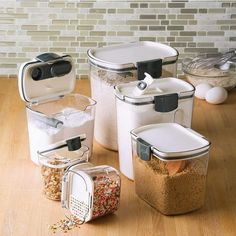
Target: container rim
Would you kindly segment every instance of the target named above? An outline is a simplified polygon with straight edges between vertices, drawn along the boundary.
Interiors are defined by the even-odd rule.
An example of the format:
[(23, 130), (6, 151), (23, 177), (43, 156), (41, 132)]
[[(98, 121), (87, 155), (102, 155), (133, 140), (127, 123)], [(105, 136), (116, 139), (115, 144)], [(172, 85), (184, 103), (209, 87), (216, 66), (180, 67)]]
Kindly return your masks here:
[[(123, 64), (115, 63), (110, 62), (105, 60), (100, 59), (95, 56), (94, 55), (95, 50), (100, 48), (93, 49), (92, 48), (87, 50), (87, 54), (90, 64), (97, 66), (99, 68), (100, 68), (112, 71), (119, 71), (132, 70), (137, 69), (135, 62), (131, 62)], [(161, 45), (167, 47), (172, 50), (175, 51), (176, 55), (163, 58), (162, 59), (162, 65), (167, 65), (176, 63), (178, 59), (179, 53), (177, 49), (168, 45), (157, 42), (145, 41), (137, 42), (139, 41), (135, 42), (132, 42), (124, 44), (115, 45), (102, 47), (101, 48), (106, 48), (110, 47), (112, 48), (124, 45), (141, 44), (139, 45), (152, 44), (156, 44)]]

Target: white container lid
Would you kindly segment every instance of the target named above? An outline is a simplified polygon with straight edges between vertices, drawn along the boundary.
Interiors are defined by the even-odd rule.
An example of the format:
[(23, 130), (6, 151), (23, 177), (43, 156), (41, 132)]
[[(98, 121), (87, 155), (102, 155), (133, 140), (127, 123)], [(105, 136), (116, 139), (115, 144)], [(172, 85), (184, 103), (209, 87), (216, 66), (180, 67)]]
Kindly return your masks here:
[(179, 53), (176, 49), (164, 44), (153, 42), (144, 41), (142, 42), (136, 42), (117, 45), (108, 46), (95, 49), (89, 49), (87, 53), (91, 63), (103, 68), (111, 69), (116, 70), (121, 70), (133, 68), (137, 67), (136, 64), (137, 62), (158, 59), (162, 59), (162, 65), (175, 63), (177, 61)]
[(201, 135), (189, 128), (186, 128), (176, 123), (159, 123), (161, 124), (156, 124), (144, 126), (135, 129), (131, 131), (131, 137), (137, 141), (141, 139), (141, 141), (143, 140), (146, 145), (150, 147), (150, 151), (158, 158), (162, 160), (192, 159), (193, 158), (207, 153), (210, 147), (210, 142), (205, 138)]
[[(22, 64), (19, 71), (18, 80), (18, 86), (20, 95), (22, 99), (28, 103), (40, 103), (45, 101), (57, 99), (60, 97), (70, 93), (74, 90), (76, 81), (75, 70), (72, 59), (69, 55), (61, 56), (51, 53), (40, 54), (36, 59)], [(61, 76), (53, 76), (47, 79), (37, 80), (33, 79), (33, 71), (43, 67), (43, 66), (47, 66), (47, 74), (53, 69), (51, 65), (62, 65), (59, 69), (62, 74)], [(63, 65), (64, 62), (71, 66), (71, 70), (63, 76)]]
[(170, 77), (171, 78), (155, 79), (154, 81), (145, 91), (145, 93), (137, 96), (134, 91), (137, 86), (140, 82), (141, 81), (135, 81), (127, 83), (121, 84), (115, 86), (115, 93), (116, 97), (125, 102), (137, 105), (140, 104), (151, 103), (154, 101), (154, 97), (164, 95), (176, 93), (178, 94), (179, 98), (185, 98), (192, 97), (194, 93), (195, 88), (189, 83), (179, 79)]

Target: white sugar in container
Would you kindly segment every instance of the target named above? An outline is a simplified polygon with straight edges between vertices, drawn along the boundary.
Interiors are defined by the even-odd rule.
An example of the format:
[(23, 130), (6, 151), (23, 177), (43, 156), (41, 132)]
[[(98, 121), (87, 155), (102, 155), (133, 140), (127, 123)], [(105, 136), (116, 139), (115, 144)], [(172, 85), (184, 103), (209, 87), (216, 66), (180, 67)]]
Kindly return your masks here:
[(133, 172), (132, 153), (130, 131), (135, 128), (145, 125), (158, 123), (173, 122), (178, 123), (187, 127), (191, 126), (193, 103), (194, 87), (190, 84), (182, 80), (175, 78), (165, 78), (163, 79), (156, 79), (145, 89), (145, 93), (141, 94), (136, 93), (137, 88), (144, 81), (136, 81), (115, 86), (117, 117), (118, 144), (119, 150), (119, 161), (121, 173), (132, 180), (134, 179)]
[(92, 98), (97, 101), (96, 112), (95, 127), (94, 134), (95, 138), (100, 144), (109, 149), (116, 150), (118, 149), (117, 142), (117, 135), (116, 112), (115, 105), (114, 86), (120, 84), (144, 78), (144, 72), (147, 72), (156, 78), (161, 77), (176, 76), (176, 62), (178, 58), (178, 54), (177, 50), (167, 45), (155, 42), (136, 42), (132, 43), (128, 43), (120, 45), (114, 45), (88, 50), (88, 57), (90, 65), (90, 74)]
[(51, 53), (46, 53), (41, 55), (40, 55), (34, 60), (22, 64), (19, 73), (18, 81), (20, 96), (26, 103), (26, 110), (27, 116), (30, 151), (31, 160), (36, 164), (38, 164), (38, 160), (37, 151), (44, 150), (46, 149), (48, 145), (77, 136), (82, 134), (86, 134), (86, 139), (83, 143), (89, 147), (89, 156), (91, 155), (93, 140), (94, 124), (95, 106), (96, 102), (90, 98), (82, 95), (70, 93), (74, 90), (76, 81), (75, 70), (71, 57), (69, 55), (61, 56)]

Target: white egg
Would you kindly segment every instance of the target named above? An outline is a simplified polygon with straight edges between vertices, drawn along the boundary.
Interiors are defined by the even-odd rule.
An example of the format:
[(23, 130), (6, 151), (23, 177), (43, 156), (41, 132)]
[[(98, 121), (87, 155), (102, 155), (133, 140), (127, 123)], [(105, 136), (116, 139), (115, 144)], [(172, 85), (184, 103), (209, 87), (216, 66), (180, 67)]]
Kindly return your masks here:
[(200, 99), (205, 99), (205, 96), (208, 90), (210, 90), (212, 87), (213, 86), (207, 83), (202, 83), (196, 86), (195, 94), (195, 98), (196, 97)]
[(206, 93), (206, 101), (212, 104), (218, 104), (222, 103), (227, 99), (228, 95), (227, 91), (224, 88), (220, 87), (215, 87), (211, 89)]

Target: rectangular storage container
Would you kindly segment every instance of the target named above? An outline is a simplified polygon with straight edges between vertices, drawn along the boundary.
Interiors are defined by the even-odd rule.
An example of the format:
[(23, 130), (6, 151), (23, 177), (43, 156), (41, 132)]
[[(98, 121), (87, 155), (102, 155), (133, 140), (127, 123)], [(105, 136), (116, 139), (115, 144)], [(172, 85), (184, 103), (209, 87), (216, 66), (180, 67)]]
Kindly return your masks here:
[(92, 150), (94, 127), (95, 106), (96, 102), (90, 98), (82, 95), (70, 93), (74, 90), (76, 81), (75, 71), (72, 59), (69, 55), (61, 56), (51, 53), (46, 53), (38, 56), (35, 60), (27, 62), (21, 65), (18, 80), (19, 90), (21, 97), (26, 103), (26, 110), (27, 116), (30, 151), (31, 160), (36, 164), (38, 164), (38, 160), (37, 151), (45, 149), (48, 145), (82, 134), (86, 134), (86, 139), (85, 143), (89, 148), (89, 157), (91, 154)]
[(123, 174), (130, 179), (133, 179), (132, 153), (130, 132), (131, 130), (140, 126), (157, 123), (174, 122), (185, 126), (190, 127), (192, 118), (193, 104), (194, 87), (190, 84), (182, 80), (174, 78), (165, 78), (163, 79), (154, 79), (153, 83), (147, 87), (144, 94), (138, 95), (135, 92), (137, 88), (143, 81), (136, 81), (115, 86), (117, 117), (118, 146), (119, 148), (119, 159), (120, 169)]
[(118, 149), (117, 142), (117, 134), (116, 115), (114, 91), (114, 86), (119, 84), (136, 80), (142, 80), (144, 77), (144, 72), (147, 72), (156, 78), (161, 77), (165, 77), (176, 76), (176, 62), (178, 58), (178, 51), (170, 46), (155, 42), (136, 42), (132, 43), (128, 43), (120, 45), (114, 45), (88, 50), (88, 57), (90, 65), (90, 74), (92, 98), (97, 101), (95, 125), (95, 129), (94, 134), (95, 138), (100, 144), (109, 149), (116, 150)]
[(120, 198), (120, 191), (121, 183), (119, 174), (117, 170), (110, 166), (105, 165), (99, 166), (93, 166), (90, 164), (77, 164), (70, 167), (65, 174), (63, 178), (62, 189), (62, 206), (68, 210), (73, 216), (77, 218), (83, 222), (86, 222), (105, 215), (113, 213), (119, 208)]
[(201, 135), (190, 129), (174, 123), (165, 123), (161, 124), (156, 124), (140, 127), (131, 131), (135, 181), (135, 190), (138, 196), (162, 213), (166, 215), (173, 215), (187, 213), (199, 209), (204, 205), (209, 154), (210, 142)]
[(62, 178), (67, 168), (72, 165), (88, 161), (89, 147), (82, 145), (82, 141), (86, 140), (85, 139), (85, 135), (80, 136), (71, 138), (71, 139), (56, 143), (52, 145), (48, 146), (46, 150), (38, 151), (38, 155), (39, 161), (41, 168), (42, 179), (43, 185), (43, 192), (46, 197), (51, 200), (56, 200), (61, 201), (62, 182)]

